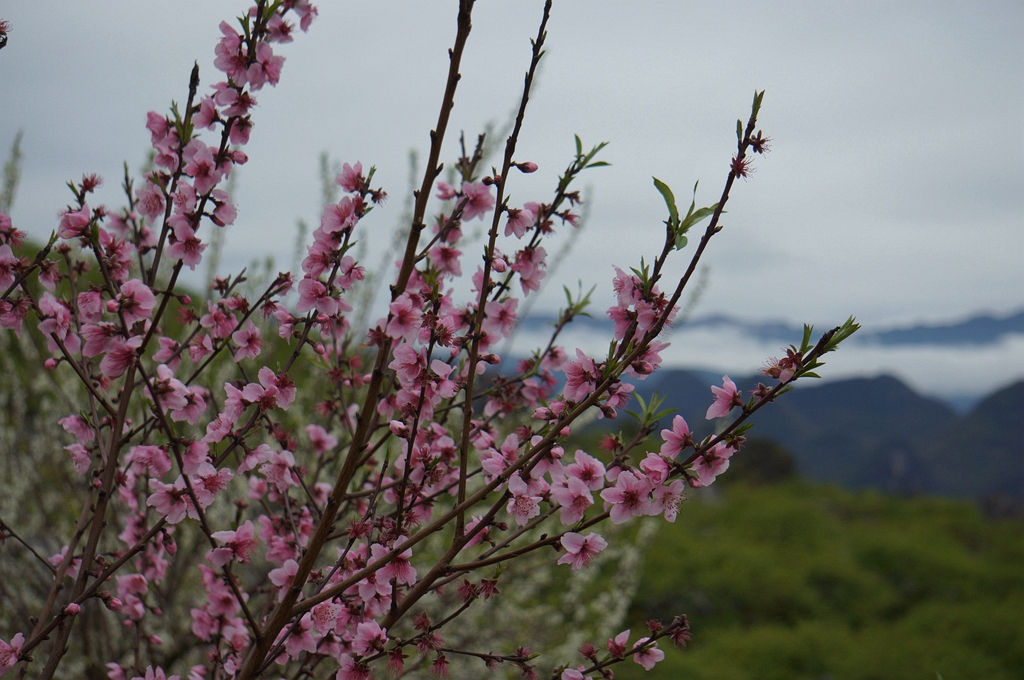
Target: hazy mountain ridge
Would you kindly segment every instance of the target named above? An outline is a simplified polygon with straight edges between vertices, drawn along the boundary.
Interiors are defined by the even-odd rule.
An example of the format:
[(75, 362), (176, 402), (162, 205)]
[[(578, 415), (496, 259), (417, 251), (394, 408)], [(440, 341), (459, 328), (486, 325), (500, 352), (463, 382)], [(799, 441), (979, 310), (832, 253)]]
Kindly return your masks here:
[[(967, 414), (959, 416), (943, 402), (920, 395), (893, 376), (832, 381), (792, 391), (755, 414), (749, 436), (774, 440), (790, 450), (801, 474), (815, 481), (837, 483), (850, 489), (871, 488), (900, 493), (931, 493), (980, 499), (997, 496), (1024, 500), (1024, 380), (987, 395)], [(663, 369), (637, 386), (635, 391), (647, 399), (656, 391), (664, 398), (663, 408), (677, 408), (697, 435), (712, 433), (715, 423), (704, 418), (712, 397), (707, 379), (694, 371)], [(736, 379), (739, 388), (749, 391), (763, 376)]]
[[(962, 321), (937, 324), (918, 324), (879, 330), (868, 328), (863, 329), (853, 336), (849, 342), (890, 346), (983, 346), (996, 344), (1009, 335), (1024, 335), (1024, 309), (1010, 315), (996, 316), (989, 314), (978, 314)], [(701, 329), (736, 330), (741, 334), (756, 340), (789, 343), (795, 342), (802, 336), (803, 326), (782, 320), (749, 321), (724, 314), (713, 314), (695, 318), (676, 326), (676, 332)], [(595, 313), (593, 317), (577, 317), (573, 322), (573, 330), (589, 330), (611, 334), (614, 325), (606, 317)], [(519, 321), (523, 330), (542, 331), (554, 321), (554, 316), (534, 315)]]

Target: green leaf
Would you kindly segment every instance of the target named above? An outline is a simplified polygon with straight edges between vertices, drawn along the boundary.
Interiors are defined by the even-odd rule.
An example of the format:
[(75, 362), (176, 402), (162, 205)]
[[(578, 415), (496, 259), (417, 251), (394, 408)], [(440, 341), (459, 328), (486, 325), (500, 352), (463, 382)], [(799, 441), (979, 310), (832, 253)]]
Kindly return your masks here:
[(759, 93), (755, 90), (754, 98), (752, 105), (752, 118), (755, 119), (757, 118), (762, 102), (765, 91), (763, 90)]
[(716, 203), (711, 206), (701, 208), (688, 214), (680, 225), (680, 232), (685, 233), (693, 226), (714, 214), (718, 207), (719, 203)]
[(688, 243), (687, 237), (684, 234), (680, 233), (675, 237), (675, 249), (680, 250), (686, 247)]
[(578, 157), (582, 156), (582, 143), (580, 138), (578, 135), (574, 135), (575, 139), (576, 151), (576, 156)]
[(732, 434), (735, 436), (740, 436), (742, 435), (753, 427), (756, 423), (748, 422), (741, 425), (734, 430)]
[(741, 119), (738, 119), (736, 128), (737, 140), (741, 144), (743, 136), (743, 124)]
[(654, 185), (664, 198), (669, 211), (669, 218), (670, 226), (674, 229), (679, 225), (679, 216), (674, 195), (669, 186), (654, 176), (653, 179)]

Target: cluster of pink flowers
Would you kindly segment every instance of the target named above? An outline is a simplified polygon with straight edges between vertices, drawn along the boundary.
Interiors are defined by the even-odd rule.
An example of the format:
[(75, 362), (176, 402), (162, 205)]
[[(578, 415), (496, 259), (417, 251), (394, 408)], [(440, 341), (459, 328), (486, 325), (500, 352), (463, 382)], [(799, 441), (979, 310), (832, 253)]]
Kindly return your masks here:
[[(202, 96), (195, 71), (186, 110), (148, 116), (155, 166), (137, 190), (126, 181), (129, 205), (118, 212), (86, 202), (101, 180), (91, 175), (72, 187), (77, 203), (61, 214), (57, 241), (34, 261), (16, 254), (26, 236), (0, 213), (0, 326), (20, 335), (30, 313), (47, 344), (46, 368), (80, 378), (88, 406), (61, 419), (69, 462), (93, 498), (87, 544), (75, 539), (50, 559), (64, 604), (41, 612), (36, 630), (0, 642), (0, 674), (24, 661), (47, 635), (61, 635), (50, 661), (59, 662), (71, 626), (57, 627), (97, 601), (153, 646), (162, 641), (142, 632), (160, 614), (152, 592), (165, 584), (178, 553), (176, 530), (192, 521), (209, 545), (191, 567), (203, 596), (189, 608), (192, 634), (205, 652), (188, 677), (255, 677), (274, 664), (298, 671), (328, 659), (340, 680), (367, 679), (379, 658), (398, 675), (413, 648), (443, 677), (450, 663), (441, 627), (416, 608), (423, 597), (443, 592), (447, 576), (458, 577), (459, 607), (498, 595), (497, 578), (477, 577), (477, 570), (552, 545), (572, 571), (591, 566), (609, 544), (592, 526), (654, 514), (675, 522), (686, 486), (706, 487), (725, 471), (743, 440), (730, 429), (777, 392), (761, 386), (748, 403), (727, 376), (713, 394), (708, 420), (739, 410), (739, 419), (722, 434), (696, 442), (681, 415), (662, 431), (660, 451), (646, 451), (642, 437), (628, 447), (615, 443), (606, 458), (563, 448), (576, 418), (591, 408), (612, 420), (630, 403), (634, 385), (661, 366), (659, 333), (674, 320), (683, 284), (667, 294), (657, 286), (667, 247), (651, 272), (615, 268), (614, 340), (607, 358), (568, 353), (553, 340), (582, 308), (571, 301), (549, 346), (501, 373), (495, 347), (514, 333), (523, 300), (540, 289), (547, 268), (543, 241), (559, 227), (578, 225), (579, 195), (566, 189), (581, 170), (601, 164), (579, 147), (552, 200), (509, 207), (505, 190), (511, 168), (535, 173), (536, 163), (511, 160), (515, 131), (501, 172), (478, 178), (479, 153), (458, 160), (461, 183), (434, 182), (441, 168), (426, 170), (440, 205), (430, 231), (419, 207), (385, 315), (366, 329), (351, 328), (355, 296), (367, 273), (352, 254), (360, 221), (386, 197), (360, 163), (345, 164), (335, 180), (345, 195), (325, 207), (297, 279), (282, 273), (254, 300), (239, 292), (240, 279), (217, 279), (205, 306), (174, 290), (180, 271), (201, 264), (211, 230), (234, 223), (238, 213), (221, 184), (245, 161), (257, 91), (278, 84), (284, 60), (274, 45), (291, 42), (295, 19), (304, 32), (318, 11), (305, 0), (256, 5), (235, 27), (223, 22), (214, 65), (227, 77)], [(599, 666), (630, 656), (647, 670), (664, 657), (656, 640), (685, 635), (685, 618), (628, 646), (629, 630), (608, 641), (604, 662), (591, 647), (583, 655), (596, 666), (561, 670), (562, 680), (579, 680)], [(490, 224), (468, 298), (453, 283), (463, 275), (463, 222)], [(449, 555), (432, 564), (419, 549), (422, 539), (452, 526)], [(783, 385), (797, 377), (806, 357), (795, 350), (765, 370)], [(142, 678), (138, 649), (133, 660), (110, 660), (109, 678)], [(510, 662), (532, 674), (528, 650), (505, 656), (482, 654), (488, 665)], [(148, 666), (145, 680), (167, 678), (161, 667)], [(644, 435), (654, 432), (656, 416), (643, 415)], [(107, 522), (118, 531), (116, 543), (102, 534)], [(532, 532), (554, 516), (560, 528)], [(296, 385), (298, 370), (316, 385)], [(535, 69), (544, 31), (533, 48)]]

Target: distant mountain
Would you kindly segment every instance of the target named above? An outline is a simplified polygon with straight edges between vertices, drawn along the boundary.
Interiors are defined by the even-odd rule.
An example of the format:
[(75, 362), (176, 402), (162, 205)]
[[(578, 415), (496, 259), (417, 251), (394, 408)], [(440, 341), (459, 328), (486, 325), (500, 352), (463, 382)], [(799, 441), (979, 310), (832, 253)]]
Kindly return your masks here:
[(884, 345), (981, 345), (992, 344), (1011, 334), (1024, 334), (1024, 310), (1015, 314), (1001, 318), (988, 315), (979, 315), (959, 323), (943, 325), (918, 325), (908, 328), (874, 332), (858, 339), (862, 342), (873, 342)]
[[(1024, 335), (1024, 309), (1016, 313), (1003, 317), (981, 314), (959, 322), (931, 325), (917, 325), (883, 330), (863, 329), (851, 338), (851, 342), (892, 346), (905, 345), (976, 346), (995, 344), (1007, 336), (1017, 334)], [(782, 342), (787, 344), (797, 342), (802, 334), (803, 326), (780, 320), (750, 321), (723, 314), (714, 314), (692, 319), (677, 327), (680, 332), (697, 329), (715, 329), (734, 330), (747, 337), (766, 342)], [(573, 323), (573, 329), (600, 332), (610, 335), (613, 327), (612, 321), (596, 313), (594, 317), (578, 317)], [(549, 327), (554, 317), (535, 315), (519, 321), (523, 330), (538, 331)]]
[(931, 437), (922, 449), (924, 461), (932, 471), (933, 489), (943, 494), (978, 496), (994, 493), (1024, 500), (1024, 381), (1020, 381), (1000, 390), (984, 399), (967, 415), (954, 421), (950, 426)]
[[(984, 398), (969, 414), (961, 417), (941, 402), (920, 395), (892, 376), (834, 381), (796, 389), (763, 408), (750, 419), (756, 424), (748, 436), (777, 441), (793, 455), (800, 473), (815, 481), (838, 483), (850, 489), (871, 488), (900, 493), (933, 493), (980, 498), (999, 494), (1024, 501), (1024, 381)], [(635, 388), (646, 399), (655, 391), (665, 398), (663, 408), (676, 408), (699, 437), (709, 433), (715, 425), (704, 417), (712, 398), (707, 378), (691, 371), (663, 369)], [(751, 389), (761, 376), (735, 380), (741, 389)]]

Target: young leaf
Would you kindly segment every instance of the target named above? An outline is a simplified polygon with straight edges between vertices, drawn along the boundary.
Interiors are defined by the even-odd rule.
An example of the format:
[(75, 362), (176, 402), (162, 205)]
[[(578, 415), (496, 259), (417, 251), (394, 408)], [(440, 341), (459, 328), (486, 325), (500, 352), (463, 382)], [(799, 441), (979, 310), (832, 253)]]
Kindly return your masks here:
[(654, 185), (664, 198), (669, 211), (669, 218), (670, 226), (674, 229), (679, 225), (679, 216), (674, 195), (669, 186), (654, 176), (653, 179)]

